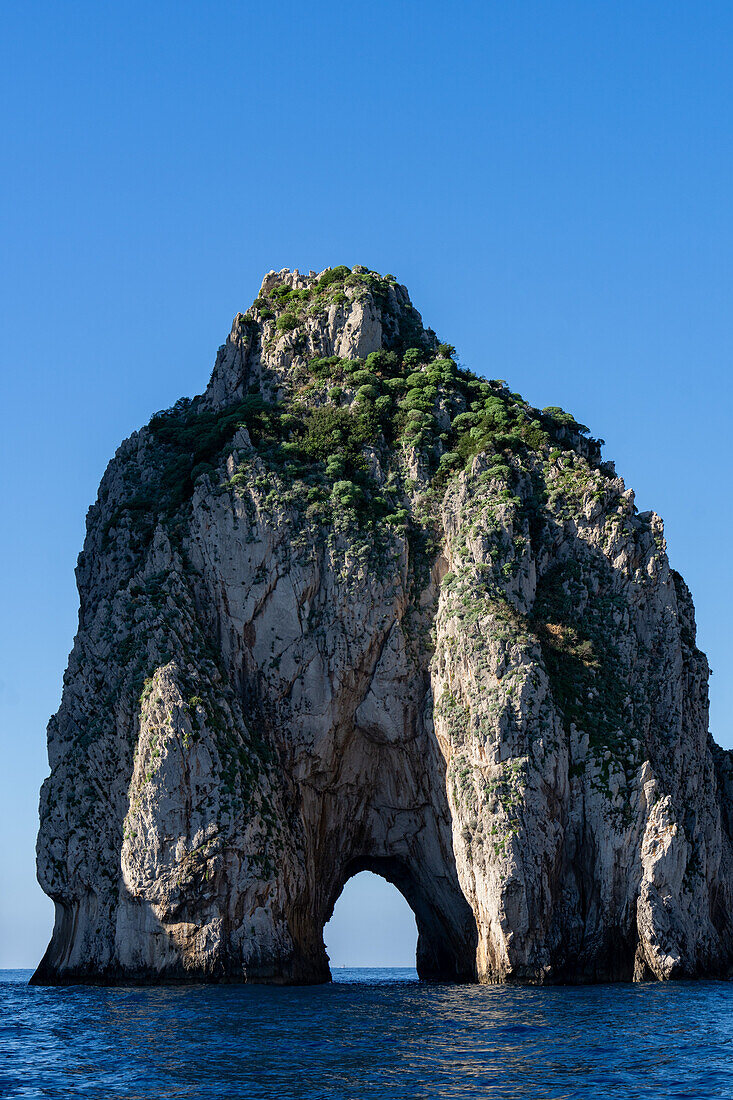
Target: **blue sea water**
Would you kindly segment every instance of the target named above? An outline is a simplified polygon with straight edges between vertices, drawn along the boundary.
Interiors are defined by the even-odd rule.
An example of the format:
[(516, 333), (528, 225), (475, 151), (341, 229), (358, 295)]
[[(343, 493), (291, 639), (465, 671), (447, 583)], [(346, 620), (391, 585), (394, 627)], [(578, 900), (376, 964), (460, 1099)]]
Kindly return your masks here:
[(314, 1100), (486, 1098), (549, 1100), (577, 1098), (733, 1097), (733, 983), (721, 982), (536, 988), (433, 985), (418, 982), (413, 970), (336, 970), (332, 985), (315, 987), (211, 986), (109, 989), (29, 987), (29, 971), (0, 971), (0, 1096), (148, 1100), (241, 1100)]

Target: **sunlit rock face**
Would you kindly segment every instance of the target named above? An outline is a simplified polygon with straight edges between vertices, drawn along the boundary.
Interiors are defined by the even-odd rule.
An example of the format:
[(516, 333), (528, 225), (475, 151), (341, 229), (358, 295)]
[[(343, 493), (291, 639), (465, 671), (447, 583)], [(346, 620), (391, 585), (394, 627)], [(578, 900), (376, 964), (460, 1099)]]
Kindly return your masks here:
[(696, 648), (693, 604), (683, 580), (669, 568), (660, 518), (636, 510), (632, 496), (581, 424), (559, 409), (536, 410), (507, 388), (455, 365), (454, 351), (424, 327), (404, 288), (363, 268), (334, 268), (320, 274), (269, 273), (251, 310), (237, 317), (203, 396), (176, 404), (122, 444), (104, 475), (79, 562), (80, 619), (59, 712), (48, 725), (51, 774), (42, 787), (38, 879), (56, 904), (56, 929), (35, 981), (325, 981), (330, 972), (321, 934), (346, 880), (364, 868), (383, 875), (403, 892), (417, 917), (419, 974), (440, 979), (525, 982), (665, 979), (728, 972), (732, 954), (733, 760), (708, 735), (706, 657)]

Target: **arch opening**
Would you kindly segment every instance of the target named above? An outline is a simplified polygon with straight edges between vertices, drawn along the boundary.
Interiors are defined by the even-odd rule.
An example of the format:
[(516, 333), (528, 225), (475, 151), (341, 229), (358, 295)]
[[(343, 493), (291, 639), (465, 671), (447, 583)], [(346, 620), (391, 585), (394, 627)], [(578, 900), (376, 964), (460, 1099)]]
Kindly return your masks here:
[(400, 891), (381, 876), (365, 869), (353, 875), (345, 885), (335, 905), (333, 914), (324, 929), (323, 936), (331, 970), (347, 967), (392, 968), (415, 968), (418, 932), (414, 913)]
[[(420, 979), (458, 982), (475, 981), (476, 923), (463, 896), (456, 908), (456, 898), (439, 898), (434, 888), (436, 884), (421, 881), (401, 859), (389, 857), (364, 857), (351, 861), (345, 868), (327, 906), (324, 927), (328, 929), (329, 946), (333, 949), (334, 935), (346, 937), (344, 943), (348, 953), (349, 917), (351, 890), (347, 896), (346, 920), (339, 918), (340, 925), (330, 925), (336, 904), (348, 882), (365, 871), (385, 880), (396, 888), (404, 901), (404, 907), (390, 895), (385, 918), (377, 924), (378, 935), (389, 933), (390, 911), (397, 916), (391, 949), (404, 953), (407, 940), (414, 944), (414, 965)], [(416, 935), (404, 935), (410, 926), (405, 909), (412, 914)], [(372, 897), (378, 906), (380, 893), (384, 901), (385, 895), (382, 888), (372, 889)], [(355, 930), (352, 922), (351, 935), (359, 935), (364, 923), (359, 919)], [(368, 891), (370, 879), (362, 881)], [(358, 900), (360, 888), (357, 884), (355, 896)], [(338, 963), (333, 958), (332, 965), (347, 965)], [(380, 965), (400, 965), (384, 962)], [(399, 931), (402, 937), (401, 946), (398, 936)], [(402, 965), (411, 965), (411, 960)]]

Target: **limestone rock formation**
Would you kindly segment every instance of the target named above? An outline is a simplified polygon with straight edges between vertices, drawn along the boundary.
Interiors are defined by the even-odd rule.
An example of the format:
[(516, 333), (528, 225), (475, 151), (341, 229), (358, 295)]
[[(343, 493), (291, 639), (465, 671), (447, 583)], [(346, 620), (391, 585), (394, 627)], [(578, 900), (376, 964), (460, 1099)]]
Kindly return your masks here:
[(425, 329), (403, 286), (363, 268), (334, 268), (320, 274), (269, 273), (252, 308), (236, 318), (203, 396), (180, 401), (122, 444), (103, 477), (77, 568), (81, 616), (59, 712), (49, 723), (50, 776), (42, 790), (37, 874), (56, 906), (56, 929), (35, 981), (323, 981), (330, 976), (321, 932), (348, 877), (368, 867), (397, 885), (415, 911), (420, 975), (450, 980), (547, 982), (666, 978), (727, 973), (733, 953), (733, 760), (708, 735), (706, 657), (696, 648), (693, 604), (683, 580), (669, 567), (661, 520), (642, 512), (584, 427), (558, 408), (536, 410), (498, 381), (488, 381), (456, 365), (453, 349)]

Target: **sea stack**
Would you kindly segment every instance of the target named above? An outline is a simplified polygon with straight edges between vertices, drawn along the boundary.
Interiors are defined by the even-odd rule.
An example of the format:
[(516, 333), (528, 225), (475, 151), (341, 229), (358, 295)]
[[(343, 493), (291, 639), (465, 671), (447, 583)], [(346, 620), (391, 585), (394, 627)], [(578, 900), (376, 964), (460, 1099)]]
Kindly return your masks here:
[(52, 941), (33, 979), (38, 983), (212, 981), (320, 982), (330, 979), (322, 932), (347, 878), (363, 868), (378, 872), (400, 889), (416, 914), (420, 976), (449, 981), (589, 982), (726, 975), (733, 959), (733, 756), (715, 745), (708, 730), (708, 664), (697, 646), (693, 604), (684, 580), (670, 567), (660, 517), (636, 510), (634, 499), (585, 427), (559, 408), (535, 409), (502, 381), (489, 381), (490, 361), (465, 368), (422, 322), (404, 287), (361, 266), (318, 273), (270, 272), (250, 310), (236, 317), (204, 394), (163, 411), (121, 445), (102, 479), (77, 570), (81, 614), (60, 708), (47, 730), (51, 774), (42, 788), (37, 876), (57, 909)]

